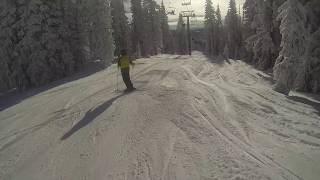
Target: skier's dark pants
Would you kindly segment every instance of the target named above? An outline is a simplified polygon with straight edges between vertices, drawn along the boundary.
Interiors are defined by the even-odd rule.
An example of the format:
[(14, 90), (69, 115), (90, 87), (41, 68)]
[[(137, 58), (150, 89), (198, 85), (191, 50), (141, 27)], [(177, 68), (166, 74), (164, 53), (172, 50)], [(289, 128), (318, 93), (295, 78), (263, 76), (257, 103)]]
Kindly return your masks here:
[(122, 71), (121, 72), (123, 80), (127, 88), (128, 89), (132, 89), (133, 87), (133, 85), (130, 78), (130, 68), (124, 68), (120, 70)]

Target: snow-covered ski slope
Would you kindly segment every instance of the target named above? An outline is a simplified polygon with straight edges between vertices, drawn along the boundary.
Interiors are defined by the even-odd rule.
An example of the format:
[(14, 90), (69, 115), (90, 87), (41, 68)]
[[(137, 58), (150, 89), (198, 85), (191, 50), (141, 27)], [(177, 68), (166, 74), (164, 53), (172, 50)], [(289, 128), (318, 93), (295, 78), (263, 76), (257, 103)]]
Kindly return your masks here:
[[(78, 80), (64, 84), (38, 94), (0, 112), (0, 180), (212, 180), (257, 180), (261, 179), (284, 180), (320, 180), (320, 130), (319, 101), (293, 94), (290, 98), (272, 91), (269, 75), (255, 69), (241, 61), (225, 61), (209, 60), (198, 51), (192, 56), (161, 55), (145, 59), (138, 59), (136, 67), (132, 70), (133, 81), (138, 90), (128, 94), (114, 93), (117, 68), (113, 65), (106, 70)], [(124, 89), (124, 84), (120, 81), (120, 89)]]

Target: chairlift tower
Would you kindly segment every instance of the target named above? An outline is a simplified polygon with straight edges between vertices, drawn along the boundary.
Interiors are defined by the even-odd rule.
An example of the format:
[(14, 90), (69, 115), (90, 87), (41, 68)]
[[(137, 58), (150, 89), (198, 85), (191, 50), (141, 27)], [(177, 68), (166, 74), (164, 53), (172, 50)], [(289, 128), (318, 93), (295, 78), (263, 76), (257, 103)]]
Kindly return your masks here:
[[(195, 13), (194, 10), (188, 10), (186, 11), (181, 11), (181, 13), (179, 13), (183, 16), (181, 17), (186, 17), (187, 19), (187, 28), (188, 44), (188, 50), (190, 57), (192, 54), (191, 39), (190, 22), (190, 17), (195, 17)], [(183, 6), (191, 6), (191, 0), (183, 0), (182, 5)]]

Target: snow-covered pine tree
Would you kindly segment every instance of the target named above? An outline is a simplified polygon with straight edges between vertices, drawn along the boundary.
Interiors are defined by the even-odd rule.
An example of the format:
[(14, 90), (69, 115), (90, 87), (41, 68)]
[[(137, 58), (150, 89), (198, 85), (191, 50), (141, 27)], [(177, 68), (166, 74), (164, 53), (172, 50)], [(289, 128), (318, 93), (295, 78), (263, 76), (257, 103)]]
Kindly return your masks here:
[(172, 37), (171, 33), (169, 29), (168, 18), (165, 6), (164, 5), (163, 0), (160, 7), (159, 15), (160, 13), (160, 20), (162, 36), (162, 53), (174, 53), (174, 51)]
[(159, 9), (161, 8), (159, 6), (155, 1), (151, 0), (143, 0), (143, 20), (142, 18), (144, 30), (143, 39), (143, 49), (144, 55), (154, 55), (158, 53), (161, 46), (161, 33)]
[[(49, 24), (50, 26), (51, 32), (55, 34), (55, 35), (58, 40), (55, 45), (56, 45), (57, 53), (60, 59), (61, 66), (59, 69), (63, 71), (61, 75), (64, 77), (78, 70), (75, 68), (78, 61), (84, 61), (85, 57), (84, 56), (84, 48), (80, 48), (84, 46), (84, 42), (74, 41), (73, 36), (77, 35), (77, 33), (74, 35), (70, 26), (71, 22), (68, 19), (69, 10), (67, 7), (70, 1), (57, 0), (55, 7), (56, 20)], [(75, 51), (76, 48), (79, 51)]]
[(279, 7), (287, 0), (269, 0), (273, 3), (271, 11), (272, 11), (273, 26), (272, 29), (271, 36), (275, 45), (276, 49), (276, 54), (280, 54), (279, 53), (281, 49), (280, 44), (281, 46), (281, 40), (280, 25), (281, 22), (277, 20), (278, 15), (279, 13), (278, 11)]
[(257, 5), (257, 1), (255, 0), (246, 0), (243, 5), (244, 17), (243, 16), (244, 22), (244, 24), (248, 27), (250, 27), (253, 22), (254, 18), (254, 16), (258, 13), (257, 10), (258, 10)]
[(0, 24), (1, 28), (0, 37), (2, 45), (0, 51), (2, 59), (1, 66), (3, 69), (0, 74), (1, 87), (12, 88), (16, 87), (20, 89), (24, 89), (29, 87), (42, 85), (66, 76), (76, 70), (80, 70), (85, 63), (85, 59), (84, 52), (86, 47), (85, 43), (93, 33), (88, 33), (89, 27), (95, 30), (96, 36), (99, 36), (95, 42), (95, 49), (99, 58), (111, 60), (113, 56), (113, 42), (111, 32), (111, 21), (109, 0), (104, 0), (86, 1), (80, 0), (68, 1), (58, 0), (54, 1), (38, 0), (14, 0), (12, 1), (1, 1), (0, 7), (4, 10), (0, 12)]
[(143, 32), (141, 41), (143, 42), (141, 48), (142, 55), (145, 57), (150, 55), (153, 49), (153, 44), (152, 29), (152, 25), (151, 8), (152, 8), (151, 1), (153, 0), (142, 0), (142, 10), (143, 18), (139, 20), (142, 21)]
[(320, 93), (320, 1), (316, 0), (313, 0), (308, 2), (305, 6), (307, 10), (310, 27), (311, 35), (309, 45), (307, 50), (308, 54), (307, 59), (306, 57), (307, 63), (307, 85), (306, 89), (311, 92), (316, 93)]
[(225, 41), (223, 28), (222, 19), (221, 13), (219, 5), (217, 6), (216, 15), (216, 34), (215, 38), (216, 37), (215, 41), (216, 53), (217, 55), (221, 55), (223, 53), (223, 49), (225, 44), (224, 41)]
[(151, 4), (152, 4), (151, 8), (152, 26), (152, 31), (153, 49), (152, 54), (156, 55), (157, 54), (160, 52), (161, 52), (162, 40), (161, 20), (160, 13), (159, 14), (160, 9), (160, 7), (157, 3), (156, 1), (152, 0)]
[(28, 76), (27, 71), (28, 59), (23, 55), (24, 51), (24, 45), (22, 41), (26, 34), (26, 21), (27, 17), (28, 5), (28, 1), (24, 0), (13, 0), (4, 2), (6, 7), (3, 18), (1, 21), (1, 26), (0, 38), (2, 39), (1, 44), (3, 50), (1, 50), (1, 57), (5, 63), (8, 67), (6, 73), (10, 73), (6, 83), (11, 87), (8, 88), (15, 88), (24, 89), (30, 86), (30, 79)]
[(53, 32), (55, 28), (59, 28), (61, 24), (59, 17), (60, 17), (59, 13), (56, 8), (56, 4), (51, 1), (38, 0), (30, 1), (29, 8), (30, 9), (26, 27), (26, 35), (22, 42), (22, 48), (25, 53), (18, 53), (23, 56), (30, 61), (23, 65), (25, 65), (27, 69), (27, 74), (29, 75), (32, 86), (39, 86), (47, 83), (56, 79), (57, 73), (61, 73), (64, 71), (60, 69), (62, 65), (63, 66), (61, 57), (59, 57), (58, 52), (60, 41), (57, 36), (56, 32)]
[(61, 0), (60, 4), (61, 4), (62, 8), (61, 8), (63, 20), (63, 24), (61, 30), (63, 30), (62, 34), (64, 44), (68, 47), (64, 50), (72, 54), (74, 64), (71, 71), (78, 71), (82, 70), (85, 66), (86, 62), (90, 56), (90, 52), (89, 48), (87, 41), (88, 31), (88, 27), (87, 27), (89, 7), (87, 3), (89, 1), (77, 0), (69, 1), (65, 1)]
[(12, 54), (13, 50), (12, 48), (14, 44), (13, 40), (13, 33), (10, 28), (14, 26), (12, 26), (15, 21), (14, 12), (14, 6), (12, 5), (12, 1), (1, 1), (0, 4), (0, 41), (1, 42), (0, 51), (0, 91), (4, 91), (9, 89), (13, 87), (14, 85), (14, 80), (12, 76), (11, 77), (12, 65), (12, 61), (13, 59)]
[(308, 90), (314, 93), (319, 93), (320, 91), (320, 26), (316, 31), (312, 33), (312, 35), (310, 39), (310, 44), (308, 49), (309, 53), (307, 68), (307, 90)]
[(134, 55), (138, 57), (143, 54), (142, 53), (144, 45), (143, 44), (143, 35), (144, 33), (143, 18), (142, 1), (140, 0), (131, 0), (131, 4), (132, 20), (132, 34), (131, 32), (132, 38), (132, 51), (137, 55)]
[(126, 15), (125, 16), (125, 12), (123, 0), (111, 0), (112, 13), (112, 19), (113, 35), (115, 43), (115, 55), (119, 55), (121, 50), (124, 49), (128, 49), (130, 43), (129, 42), (130, 38), (129, 37), (130, 27), (129, 29), (128, 19)]
[(274, 69), (274, 77), (276, 81), (275, 90), (284, 94), (288, 94), (291, 89), (301, 88), (305, 86), (306, 66), (306, 62), (305, 58), (307, 46), (307, 44), (309, 37), (309, 33), (306, 27), (307, 19), (307, 13), (303, 5), (297, 0), (287, 0), (279, 9), (279, 14), (277, 18), (281, 22), (280, 29), (282, 36), (281, 46), (282, 48), (276, 62)]
[(169, 41), (167, 39), (170, 33), (169, 31), (168, 18), (165, 6), (162, 0), (160, 5), (159, 14), (160, 21), (161, 39), (161, 43), (160, 41), (161, 49), (161, 53), (166, 53), (167, 49), (168, 50), (166, 46), (167, 46)]
[(253, 24), (254, 17), (257, 13), (256, 11), (258, 10), (257, 5), (257, 1), (255, 0), (245, 0), (244, 4), (243, 5), (243, 31), (242, 31), (244, 39), (245, 39), (245, 46), (247, 51), (245, 56), (244, 59), (246, 61), (251, 62), (253, 61), (253, 57), (254, 55), (252, 51), (252, 45), (249, 45), (249, 43), (247, 43), (247, 39), (251, 36), (255, 35), (255, 29), (252, 29), (251, 26), (252, 22)]
[(258, 13), (258, 3), (261, 3), (261, 1), (259, 0), (258, 1), (254, 0), (246, 0), (243, 5), (243, 22), (244, 26), (243, 31), (243, 35), (245, 39), (245, 44), (247, 51), (245, 60), (251, 62), (252, 62), (254, 58), (252, 57), (254, 56), (252, 48), (252, 43), (251, 45), (248, 41), (247, 43), (249, 37), (252, 36), (256, 35), (256, 33), (255, 29), (253, 29), (251, 25), (253, 24), (254, 18)]
[[(250, 28), (255, 33), (247, 38), (246, 43), (246, 47), (249, 52), (253, 52), (253, 60), (257, 65), (261, 69), (265, 70), (273, 67), (274, 63), (273, 59), (276, 57), (275, 52), (276, 54), (276, 49), (271, 36), (272, 20), (272, 13), (270, 14), (268, 10), (273, 6), (271, 1), (266, 2), (263, 0), (259, 0), (250, 3), (253, 7), (246, 7), (256, 13), (254, 14), (250, 13), (246, 15), (246, 23), (251, 22)], [(248, 10), (245, 11), (248, 13)]]
[(184, 19), (183, 21), (183, 17), (180, 13), (177, 25), (176, 35), (177, 47), (178, 54), (179, 54), (183, 55), (187, 53), (187, 34)]
[(214, 7), (213, 8), (212, 1), (210, 0), (206, 0), (205, 9), (205, 28), (206, 36), (205, 34), (206, 40), (206, 53), (209, 55), (214, 55), (215, 49), (215, 40), (214, 42), (215, 36), (215, 23), (216, 23)]
[[(12, 88), (16, 87), (20, 89), (24, 89), (33, 86), (44, 84), (51, 80), (58, 78), (58, 74), (64, 74), (66, 65), (60, 66), (62, 59), (68, 60), (67, 58), (53, 59), (54, 56), (59, 56), (56, 54), (63, 54), (64, 50), (64, 48), (60, 41), (55, 38), (55, 32), (51, 31), (61, 27), (57, 20), (60, 17), (56, 7), (55, 9), (51, 2), (15, 0), (13, 1), (5, 1), (6, 11), (1, 11), (6, 14), (1, 20), (1, 38), (3, 45), (0, 52), (4, 62), (2, 66), (6, 66), (4, 73), (7, 74), (6, 79), (7, 88)], [(58, 47), (63, 50), (58, 52), (53, 47)], [(32, 62), (40, 60), (40, 63), (36, 65)], [(35, 13), (40, 14), (37, 19), (34, 15)], [(34, 48), (38, 43), (40, 48)], [(36, 71), (29, 71), (32, 67)], [(38, 75), (34, 75), (38, 72), (41, 71)], [(55, 1), (55, 5), (59, 4)], [(54, 72), (49, 72), (50, 69)], [(43, 34), (47, 34), (44, 37)], [(35, 42), (34, 39), (38, 39)], [(39, 56), (36, 56), (37, 52)], [(57, 67), (62, 67), (57, 69)]]
[(235, 0), (230, 0), (229, 4), (229, 8), (225, 19), (226, 23), (227, 39), (227, 44), (229, 52), (229, 54), (228, 52), (230, 58), (237, 58), (236, 50), (240, 48), (239, 45), (239, 30), (240, 32), (239, 25), (238, 17), (237, 13), (237, 9)]
[(88, 26), (90, 50), (94, 56), (90, 58), (102, 60), (102, 65), (105, 66), (111, 63), (113, 59), (114, 53), (114, 44), (112, 34), (112, 20), (111, 11), (110, 0), (93, 0), (89, 1), (89, 5), (90, 9), (87, 15), (88, 17), (87, 22), (85, 22)]
[(114, 56), (114, 48), (115, 48), (114, 44), (114, 40), (112, 34), (113, 30), (112, 29), (112, 22), (111, 11), (110, 0), (103, 0), (103, 3), (105, 8), (102, 18), (101, 16), (101, 21), (104, 22), (104, 29), (105, 29), (103, 33), (103, 48), (104, 48), (103, 52), (103, 56), (102, 56), (105, 63), (105, 65), (109, 65), (112, 63)]

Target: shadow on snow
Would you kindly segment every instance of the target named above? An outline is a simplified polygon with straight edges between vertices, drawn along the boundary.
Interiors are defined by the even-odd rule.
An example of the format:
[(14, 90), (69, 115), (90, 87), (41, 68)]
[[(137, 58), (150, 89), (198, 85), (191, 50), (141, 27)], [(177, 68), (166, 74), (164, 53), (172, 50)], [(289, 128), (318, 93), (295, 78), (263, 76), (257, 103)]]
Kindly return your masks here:
[(320, 103), (313, 101), (310, 100), (306, 98), (297, 96), (288, 96), (288, 99), (292, 100), (296, 102), (297, 102), (311, 106), (316, 110), (318, 115), (320, 116)]
[(86, 113), (84, 117), (76, 124), (66, 133), (59, 139), (62, 140), (62, 141), (67, 139), (75, 133), (81, 129), (88, 125), (92, 122), (100, 115), (104, 112), (118, 99), (124, 96), (129, 93), (123, 93), (119, 95), (103, 103), (103, 104), (92, 110), (92, 109), (87, 112)]
[(87, 66), (89, 66), (87, 69), (69, 76), (63, 79), (59, 80), (56, 81), (38, 88), (34, 88), (26, 91), (25, 92), (21, 92), (17, 90), (15, 90), (2, 94), (0, 92), (0, 111), (2, 111), (15, 105), (16, 105), (29, 98), (54, 88), (64, 84), (84, 78), (100, 71), (104, 69), (99, 66), (102, 66), (95, 63), (93, 63)]

